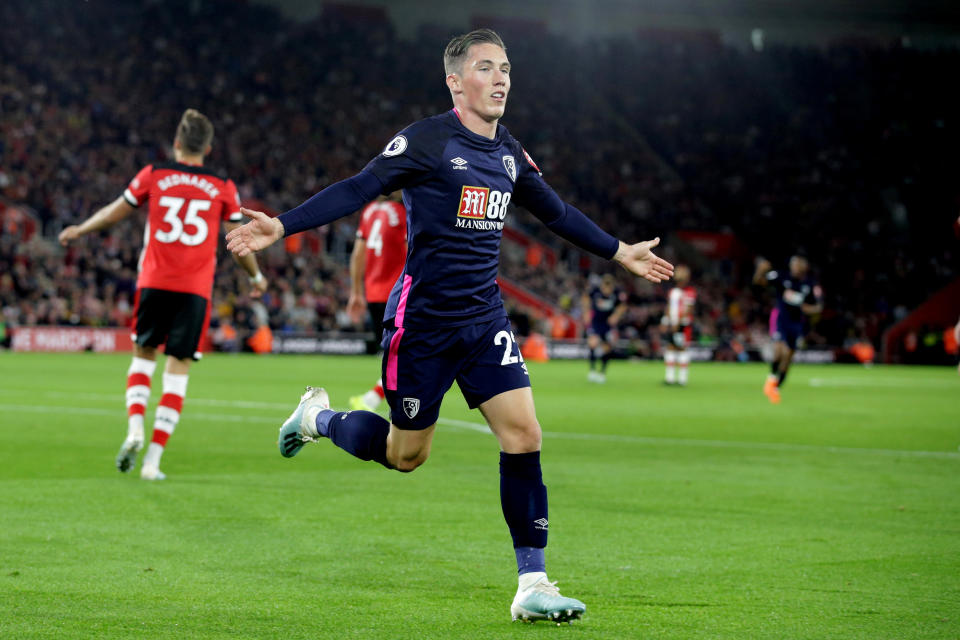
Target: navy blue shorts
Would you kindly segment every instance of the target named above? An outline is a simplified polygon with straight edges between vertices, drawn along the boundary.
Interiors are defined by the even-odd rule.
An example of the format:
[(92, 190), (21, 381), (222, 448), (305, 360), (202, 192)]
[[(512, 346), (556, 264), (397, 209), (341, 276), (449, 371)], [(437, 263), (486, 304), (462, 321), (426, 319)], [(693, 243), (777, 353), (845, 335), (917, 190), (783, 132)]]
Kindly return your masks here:
[(783, 341), (792, 350), (796, 349), (798, 339), (804, 335), (804, 322), (791, 321), (783, 317), (782, 312), (778, 317), (776, 323), (776, 329), (772, 336), (775, 341)]
[(448, 328), (395, 328), (389, 322), (384, 331), (382, 369), (385, 397), (390, 407), (391, 422), (400, 429), (417, 430), (428, 428), (437, 422), (443, 397), (455, 380), (471, 409), (503, 392), (530, 386), (529, 376), (507, 316), (467, 326)]
[(591, 325), (586, 330), (586, 335), (597, 335), (603, 341), (609, 343), (613, 341), (612, 328), (609, 323), (603, 322), (591, 322)]

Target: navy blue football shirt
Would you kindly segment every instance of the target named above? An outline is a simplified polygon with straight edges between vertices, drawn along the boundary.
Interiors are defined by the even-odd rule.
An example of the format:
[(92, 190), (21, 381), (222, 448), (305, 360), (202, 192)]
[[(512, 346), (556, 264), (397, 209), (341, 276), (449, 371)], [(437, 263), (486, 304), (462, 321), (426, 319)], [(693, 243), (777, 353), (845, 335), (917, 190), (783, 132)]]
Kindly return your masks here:
[(583, 248), (610, 260), (615, 254), (620, 242), (602, 230), (575, 208), (563, 202), (543, 179), (537, 166), (502, 124), (492, 140), (472, 132), (463, 125), (454, 110), (416, 122), (400, 132), (358, 175), (331, 186), (280, 218), (287, 235), (331, 221), (356, 210), (377, 195), (401, 189), (407, 214), (408, 248), (406, 265), (388, 300), (384, 321), (393, 319), (396, 326), (461, 326), (506, 315), (496, 280), (502, 230), (512, 202), (526, 208), (556, 233)]
[(603, 291), (600, 287), (594, 287), (589, 294), (592, 314), (591, 317), (591, 324), (595, 326), (604, 326), (609, 325), (609, 320), (613, 313), (621, 303), (625, 301), (626, 296), (618, 290), (614, 289), (608, 294)]
[(803, 304), (816, 305), (822, 302), (822, 289), (811, 276), (797, 278), (791, 275), (789, 271), (782, 273), (775, 271), (770, 271), (767, 275), (768, 282), (777, 289), (778, 295), (777, 307), (782, 318), (795, 322), (801, 322), (805, 317), (802, 310)]

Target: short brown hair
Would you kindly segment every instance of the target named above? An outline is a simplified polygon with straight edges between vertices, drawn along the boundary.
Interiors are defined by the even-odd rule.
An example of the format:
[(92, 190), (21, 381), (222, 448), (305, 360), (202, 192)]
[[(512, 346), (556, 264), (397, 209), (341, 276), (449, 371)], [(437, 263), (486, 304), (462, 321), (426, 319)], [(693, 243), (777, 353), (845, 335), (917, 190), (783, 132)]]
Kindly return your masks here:
[(176, 136), (184, 152), (191, 154), (203, 154), (211, 144), (214, 134), (214, 128), (211, 122), (206, 116), (195, 109), (190, 108), (185, 111), (177, 127)]
[(471, 46), (475, 44), (489, 43), (498, 46), (506, 51), (505, 44), (499, 35), (491, 29), (481, 28), (453, 38), (446, 47), (444, 53), (444, 66), (446, 74), (460, 73), (464, 61)]

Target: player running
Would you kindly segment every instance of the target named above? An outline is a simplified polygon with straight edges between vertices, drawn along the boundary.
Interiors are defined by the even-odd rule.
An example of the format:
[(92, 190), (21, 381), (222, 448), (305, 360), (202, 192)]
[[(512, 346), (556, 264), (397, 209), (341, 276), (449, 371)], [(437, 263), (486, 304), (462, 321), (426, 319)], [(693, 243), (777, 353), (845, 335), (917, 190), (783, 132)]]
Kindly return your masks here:
[[(362, 212), (350, 261), (351, 291), (346, 310), (354, 322), (362, 322), (365, 313), (368, 309), (375, 341), (379, 345), (383, 331), (383, 318), (390, 292), (403, 270), (407, 248), (406, 212), (399, 198), (399, 191), (386, 198), (382, 198), (367, 205)], [(381, 377), (374, 386), (362, 395), (350, 397), (350, 409), (375, 411), (384, 397)]]
[(326, 391), (309, 386), (296, 409), (280, 429), (279, 451), (287, 458), (296, 455), (306, 442), (327, 438), (352, 455), (403, 472), (413, 471), (428, 458), (443, 396), (455, 380), (471, 408), (479, 408), (500, 445), (501, 506), (514, 543), (520, 582), (510, 610), (514, 619), (568, 621), (581, 616), (586, 607), (580, 601), (561, 596), (555, 584), (547, 580), (544, 551), (548, 527), (547, 495), (540, 466), (541, 434), (527, 373), (496, 283), (502, 230), (511, 200), (526, 208), (552, 231), (596, 255), (616, 261), (635, 274), (657, 283), (672, 276), (673, 266), (650, 252), (660, 239), (628, 245), (601, 230), (580, 211), (561, 200), (546, 183), (534, 162), (500, 122), (511, 86), (510, 63), (499, 35), (485, 28), (452, 39), (444, 53), (446, 80), (455, 108), (413, 124), (397, 134), (359, 174), (331, 186), (275, 220), (259, 212), (243, 210), (252, 220), (228, 235), (228, 248), (242, 256), (266, 247), (287, 235), (328, 223), (355, 210), (376, 196), (402, 188), (407, 209), (408, 251), (404, 271), (392, 291), (386, 308), (382, 370), (391, 421), (369, 411), (331, 411)]
[(789, 274), (784, 274), (772, 269), (771, 263), (763, 258), (758, 259), (754, 280), (754, 284), (766, 284), (774, 286), (777, 291), (777, 304), (771, 316), (771, 327), (774, 343), (774, 353), (770, 373), (764, 385), (764, 392), (772, 404), (780, 403), (780, 388), (784, 382), (796, 350), (797, 342), (806, 332), (806, 317), (822, 312), (822, 288), (809, 275), (809, 264), (806, 258), (795, 254), (789, 261)]
[[(190, 364), (201, 357), (198, 350), (209, 323), (210, 301), (215, 270), (219, 222), (229, 231), (241, 225), (240, 202), (235, 184), (203, 167), (204, 157), (210, 152), (214, 129), (208, 117), (193, 109), (187, 109), (178, 125), (173, 145), (175, 162), (145, 166), (133, 179), (122, 195), (80, 224), (66, 227), (58, 238), (63, 245), (89, 233), (111, 227), (145, 203), (150, 203), (137, 282), (134, 328), (134, 356), (128, 371), (126, 393), (128, 432), (115, 461), (120, 472), (130, 472), (144, 443), (144, 415), (156, 366), (157, 348), (164, 344), (166, 357), (162, 386), (163, 392), (156, 410), (152, 438), (141, 467), (141, 479), (162, 480), (166, 476), (159, 468), (162, 453), (178, 422), (186, 393)], [(259, 296), (268, 285), (253, 255), (235, 258), (249, 276), (253, 289), (250, 295)]]
[(696, 290), (689, 285), (690, 277), (690, 269), (685, 265), (678, 265), (675, 271), (674, 281), (676, 285), (669, 290), (667, 312), (664, 320), (671, 338), (664, 351), (665, 371), (664, 384), (686, 386), (688, 381), (690, 357), (687, 347), (692, 337), (692, 324), (693, 312), (696, 300)]
[[(581, 298), (584, 320), (590, 319), (586, 330), (589, 353), (589, 362), (588, 381), (600, 384), (605, 383), (607, 365), (612, 356), (615, 329), (621, 318), (627, 309), (625, 293), (616, 288), (615, 280), (613, 274), (605, 274), (602, 278), (599, 286), (593, 288)], [(599, 361), (599, 370), (595, 370)]]

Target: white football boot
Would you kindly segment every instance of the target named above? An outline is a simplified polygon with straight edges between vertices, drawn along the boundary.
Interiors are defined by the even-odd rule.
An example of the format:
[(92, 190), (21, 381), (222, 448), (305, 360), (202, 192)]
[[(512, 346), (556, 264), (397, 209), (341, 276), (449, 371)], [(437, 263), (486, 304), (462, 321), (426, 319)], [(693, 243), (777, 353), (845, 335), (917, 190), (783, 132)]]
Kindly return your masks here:
[(514, 621), (534, 622), (538, 620), (547, 620), (558, 624), (581, 618), (585, 611), (585, 604), (578, 600), (562, 596), (556, 586), (556, 582), (550, 582), (544, 572), (537, 572), (524, 575), (520, 577), (520, 585), (511, 606), (511, 616)]
[(142, 450), (144, 443), (144, 437), (142, 432), (141, 431), (138, 438), (136, 434), (129, 434), (121, 446), (117, 455), (115, 463), (118, 470), (123, 473), (131, 471), (135, 466), (138, 453)]
[(158, 466), (144, 465), (141, 469), (140, 477), (144, 480), (154, 481), (165, 480), (166, 476), (163, 472), (159, 470)]

